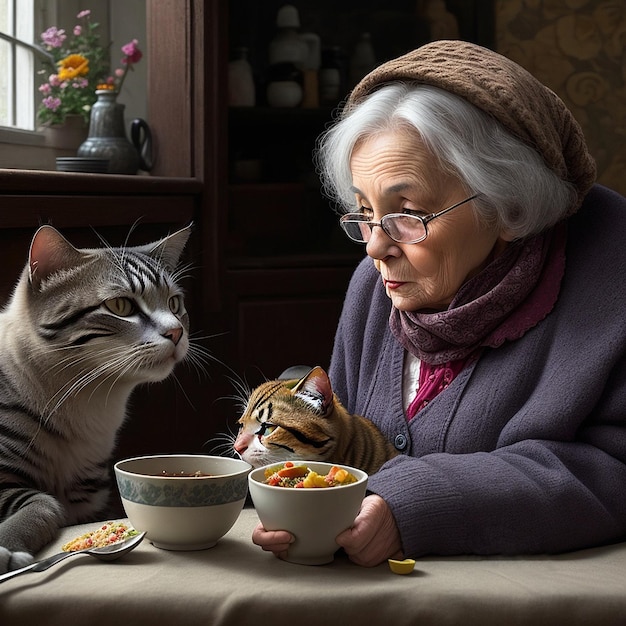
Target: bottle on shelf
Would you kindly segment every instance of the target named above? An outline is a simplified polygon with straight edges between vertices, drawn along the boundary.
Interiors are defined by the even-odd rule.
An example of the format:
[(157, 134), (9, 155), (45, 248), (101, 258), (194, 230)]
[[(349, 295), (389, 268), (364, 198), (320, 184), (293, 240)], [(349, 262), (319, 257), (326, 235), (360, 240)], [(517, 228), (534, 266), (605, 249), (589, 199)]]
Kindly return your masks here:
[(303, 78), (302, 73), (291, 63), (287, 62), (272, 64), (268, 70), (268, 81), (266, 93), (267, 101), (270, 107), (276, 107), (291, 108), (300, 106), (304, 93), (302, 84)]
[(307, 47), (307, 53), (303, 68), (303, 99), (301, 105), (304, 108), (317, 108), (319, 105), (319, 73), (321, 62), (321, 46), (320, 37), (316, 34), (311, 32), (301, 33), (300, 37), (305, 43)]
[(292, 63), (297, 69), (302, 70), (306, 61), (308, 50), (306, 42), (302, 40), (299, 33), (300, 25), (300, 20), (298, 10), (293, 5), (285, 5), (279, 9), (276, 19), (276, 26), (277, 32), (270, 42), (268, 53), (270, 66), (279, 63)]
[(350, 89), (354, 86), (367, 74), (376, 67), (376, 58), (371, 39), (370, 33), (364, 31), (361, 35), (355, 46), (350, 59)]
[(318, 84), (318, 74), (321, 60), (320, 47), (320, 38), (316, 33), (300, 33), (301, 22), (297, 8), (292, 5), (284, 5), (279, 9), (276, 19), (276, 33), (269, 45), (268, 56), (269, 63), (267, 95), (269, 106), (300, 106), (313, 109), (319, 105)]
[(235, 57), (229, 62), (228, 69), (228, 77), (229, 105), (234, 107), (238, 106), (247, 107), (251, 107), (255, 106), (256, 100), (256, 93), (252, 70), (251, 66), (248, 60), (248, 48), (241, 47), (234, 50)]
[(319, 73), (319, 98), (321, 106), (333, 106), (337, 104), (343, 95), (344, 89), (343, 64), (342, 58), (343, 54), (340, 46), (333, 46), (322, 51), (322, 56), (321, 65)]

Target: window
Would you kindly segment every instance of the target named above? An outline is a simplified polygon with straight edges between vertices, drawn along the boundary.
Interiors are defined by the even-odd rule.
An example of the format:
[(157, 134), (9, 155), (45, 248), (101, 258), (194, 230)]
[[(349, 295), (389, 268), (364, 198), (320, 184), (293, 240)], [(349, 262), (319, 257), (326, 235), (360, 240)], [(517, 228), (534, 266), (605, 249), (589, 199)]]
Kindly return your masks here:
[[(92, 21), (98, 23), (103, 42), (111, 41), (111, 50), (115, 51), (115, 64), (119, 62), (119, 47), (136, 37), (146, 54), (146, 0), (0, 0), (0, 168), (33, 169), (50, 169), (54, 164), (53, 157), (69, 155), (68, 149), (45, 132), (37, 115), (43, 96), (39, 89), (44, 77), (40, 73), (44, 68), (46, 77), (50, 70), (44, 63), (46, 51), (41, 49), (41, 33), (53, 26), (72, 32), (79, 12), (86, 9), (91, 11)], [(133, 118), (147, 118), (147, 60), (138, 65), (132, 81), (127, 81), (125, 88), (128, 96), (125, 113), (128, 126)], [(12, 146), (20, 146), (14, 151)]]
[(0, 0), (0, 125), (34, 131), (35, 115), (35, 49), (32, 45), (34, 28), (34, 0)]
[(53, 14), (56, 18), (57, 8), (57, 0), (0, 0), (0, 127), (5, 127), (24, 130), (34, 130), (36, 126), (36, 110), (41, 97), (37, 89), (39, 84), (37, 70), (41, 67), (40, 62), (45, 53), (38, 45), (40, 32), (44, 29), (43, 25), (48, 22), (54, 23)]

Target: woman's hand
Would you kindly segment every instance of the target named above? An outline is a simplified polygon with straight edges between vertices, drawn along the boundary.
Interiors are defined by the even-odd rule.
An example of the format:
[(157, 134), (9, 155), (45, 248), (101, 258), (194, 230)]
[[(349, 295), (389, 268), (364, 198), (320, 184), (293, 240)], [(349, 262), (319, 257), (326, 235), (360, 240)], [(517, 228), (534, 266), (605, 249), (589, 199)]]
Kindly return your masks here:
[(263, 550), (273, 552), (276, 557), (283, 559), (287, 556), (287, 550), (290, 544), (294, 542), (294, 537), (287, 531), (282, 530), (272, 531), (267, 531), (260, 522), (253, 531), (252, 538), (253, 543), (261, 547)]
[(363, 500), (362, 507), (352, 527), (339, 534), (336, 541), (345, 551), (353, 562), (361, 566), (370, 567), (376, 566), (389, 558), (403, 558), (400, 534), (391, 510), (385, 501), (379, 495), (370, 495)]
[[(389, 558), (403, 558), (402, 553), (400, 535), (391, 511), (386, 503), (380, 496), (370, 495), (365, 498), (360, 511), (352, 527), (341, 533), (336, 540), (339, 546), (343, 548), (353, 562), (359, 565), (369, 567), (375, 566)], [(253, 543), (259, 546), (264, 550), (272, 552), (277, 558), (284, 559), (287, 555), (287, 551), (294, 538), (289, 532), (283, 530), (267, 531), (260, 522), (253, 531), (252, 538)]]

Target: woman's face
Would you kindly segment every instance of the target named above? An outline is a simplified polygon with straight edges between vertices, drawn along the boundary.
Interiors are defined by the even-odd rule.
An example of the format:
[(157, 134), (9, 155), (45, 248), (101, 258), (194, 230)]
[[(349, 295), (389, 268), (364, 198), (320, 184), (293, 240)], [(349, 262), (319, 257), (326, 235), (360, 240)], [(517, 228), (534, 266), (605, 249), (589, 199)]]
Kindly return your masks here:
[[(506, 246), (507, 239), (498, 228), (481, 223), (474, 213), (472, 202), (468, 202), (428, 223), (428, 237), (415, 245), (395, 243), (380, 227), (374, 227), (366, 249), (381, 274), (387, 294), (397, 309), (407, 311), (446, 309), (462, 285), (480, 270)], [(374, 221), (380, 221), (385, 214), (409, 212), (424, 216), (437, 212), (465, 199), (470, 195), (456, 179), (438, 170), (434, 159), (427, 151), (416, 133), (404, 129), (374, 135), (358, 143), (351, 158), (352, 181), (358, 208)]]

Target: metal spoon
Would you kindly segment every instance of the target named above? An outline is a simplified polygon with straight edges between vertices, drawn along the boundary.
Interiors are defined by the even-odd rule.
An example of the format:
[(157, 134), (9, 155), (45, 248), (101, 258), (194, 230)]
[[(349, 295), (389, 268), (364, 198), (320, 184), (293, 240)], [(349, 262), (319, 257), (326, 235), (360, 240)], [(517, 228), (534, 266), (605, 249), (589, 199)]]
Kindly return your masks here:
[(105, 547), (91, 548), (70, 552), (63, 552), (33, 563), (21, 568), (0, 575), (0, 582), (4, 581), (26, 572), (39, 572), (44, 571), (56, 564), (72, 556), (86, 554), (93, 556), (102, 561), (112, 561), (117, 559), (132, 550), (140, 544), (146, 535), (144, 531), (123, 541), (114, 543)]

